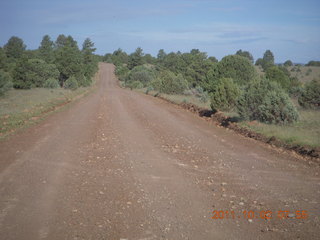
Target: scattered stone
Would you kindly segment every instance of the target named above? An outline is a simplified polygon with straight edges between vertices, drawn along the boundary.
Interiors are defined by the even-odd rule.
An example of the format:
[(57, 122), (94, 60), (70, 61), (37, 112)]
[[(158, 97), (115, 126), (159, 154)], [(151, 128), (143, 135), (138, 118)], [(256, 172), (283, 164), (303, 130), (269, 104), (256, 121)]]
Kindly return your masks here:
[(243, 206), (244, 204), (244, 202), (239, 202), (239, 205)]

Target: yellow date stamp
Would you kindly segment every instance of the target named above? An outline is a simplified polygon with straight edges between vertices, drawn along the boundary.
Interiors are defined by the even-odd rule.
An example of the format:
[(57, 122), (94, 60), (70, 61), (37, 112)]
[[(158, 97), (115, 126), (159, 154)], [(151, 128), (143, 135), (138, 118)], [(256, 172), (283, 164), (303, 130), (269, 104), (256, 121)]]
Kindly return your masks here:
[(211, 218), (216, 220), (221, 219), (261, 219), (266, 220), (275, 219), (283, 219), (281, 220), (290, 219), (307, 219), (309, 216), (307, 211), (305, 210), (296, 210), (292, 211), (286, 210), (280, 210), (274, 211), (268, 210), (258, 211), (248, 210), (250, 211), (245, 210), (243, 211), (237, 212), (233, 210), (215, 210), (211, 212), (213, 213)]

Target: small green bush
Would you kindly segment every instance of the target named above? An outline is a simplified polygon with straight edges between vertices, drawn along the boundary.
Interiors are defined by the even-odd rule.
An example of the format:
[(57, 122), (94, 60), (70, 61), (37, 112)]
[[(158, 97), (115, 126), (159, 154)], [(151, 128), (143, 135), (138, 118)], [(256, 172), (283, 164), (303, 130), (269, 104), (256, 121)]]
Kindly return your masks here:
[(315, 79), (305, 84), (305, 88), (303, 89), (301, 94), (299, 98), (298, 99), (299, 104), (303, 107), (306, 108), (314, 108), (319, 109), (320, 107), (320, 79), (316, 80)]
[(65, 82), (64, 84), (64, 88), (74, 90), (78, 88), (78, 83), (75, 77), (71, 76), (73, 77), (68, 78)]
[(56, 88), (60, 87), (58, 80), (53, 78), (50, 78), (46, 80), (44, 84), (44, 88)]
[(128, 76), (129, 70), (126, 66), (121, 65), (117, 65), (119, 66), (116, 66), (115, 74), (116, 74), (120, 81), (125, 81)]
[(309, 76), (311, 74), (312, 70), (312, 69), (309, 68), (306, 73), (306, 76)]
[(212, 90), (213, 90), (210, 95), (211, 99), (211, 107), (213, 111), (221, 110), (223, 111), (227, 111), (233, 109), (237, 102), (237, 100), (240, 95), (240, 91), (239, 87), (235, 84), (231, 78), (221, 78), (217, 82)]
[(153, 77), (149, 72), (145, 71), (141, 71), (137, 72), (133, 72), (131, 75), (130, 73), (130, 81), (138, 81), (144, 85), (146, 85), (153, 80)]
[(294, 106), (286, 92), (275, 82), (271, 82), (267, 79), (263, 78), (252, 82), (244, 89), (243, 93), (239, 99), (237, 105), (237, 109), (239, 114), (243, 119), (252, 120), (256, 120), (267, 123), (283, 124), (287, 123), (291, 123), (297, 121), (299, 117), (297, 109)]
[(225, 56), (216, 66), (214, 70), (213, 78), (219, 79), (222, 78), (232, 78), (234, 82), (240, 85), (245, 85), (257, 76), (257, 74), (256, 70), (252, 64), (252, 63), (248, 58), (237, 55), (228, 55), (230, 56)]
[(181, 74), (177, 75), (170, 71), (162, 71), (159, 75), (157, 79), (154, 81), (152, 81), (152, 85), (154, 89), (158, 90), (162, 93), (173, 94), (181, 94), (186, 90), (188, 89), (188, 83)]
[(12, 88), (12, 79), (10, 75), (6, 72), (5, 72), (2, 70), (0, 70), (0, 96), (4, 95), (8, 90)]
[(147, 86), (150, 82), (154, 80), (156, 76), (155, 71), (151, 68), (145, 65), (141, 65), (143, 66), (137, 66), (132, 69), (128, 74), (127, 79), (129, 81), (139, 81), (145, 86)]
[(288, 60), (284, 62), (284, 66), (289, 67), (289, 66), (293, 66), (293, 62), (290, 60)]
[(266, 72), (266, 78), (267, 78), (272, 81), (277, 82), (283, 89), (288, 90), (290, 87), (291, 81), (289, 72), (284, 68), (283, 68), (276, 66), (271, 66), (273, 67), (269, 67)]
[(76, 78), (78, 83), (78, 86), (87, 87), (91, 85), (92, 83), (92, 81), (90, 77), (86, 77), (86, 76), (82, 74), (78, 74)]
[(152, 86), (148, 86), (145, 93), (148, 94), (149, 94), (149, 92), (154, 90)]
[(199, 98), (200, 102), (204, 103), (208, 102), (209, 98), (209, 96), (208, 92), (204, 91), (200, 96)]
[(139, 89), (143, 88), (143, 84), (139, 81), (133, 81), (128, 83), (127, 82), (127, 87), (129, 87), (131, 89)]

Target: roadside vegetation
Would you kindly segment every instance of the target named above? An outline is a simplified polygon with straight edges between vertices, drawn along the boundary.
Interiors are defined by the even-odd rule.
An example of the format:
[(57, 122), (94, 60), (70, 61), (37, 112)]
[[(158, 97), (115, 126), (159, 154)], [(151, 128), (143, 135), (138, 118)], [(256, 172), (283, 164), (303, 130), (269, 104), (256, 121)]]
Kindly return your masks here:
[[(156, 96), (160, 96), (177, 103), (191, 103), (201, 107), (210, 108), (215, 112), (219, 112), (227, 116), (237, 119), (239, 126), (250, 129), (269, 137), (274, 137), (287, 143), (315, 147), (320, 147), (319, 136), (320, 132), (320, 76), (316, 76), (311, 80), (300, 80), (307, 75), (295, 75), (293, 69), (317, 68), (317, 61), (310, 61), (306, 66), (296, 65), (289, 60), (282, 64), (275, 64), (274, 55), (270, 50), (266, 50), (263, 56), (255, 61), (249, 52), (240, 50), (233, 55), (226, 56), (219, 61), (214, 57), (208, 57), (206, 53), (194, 49), (187, 53), (175, 52), (167, 53), (161, 49), (158, 53), (157, 57), (153, 57), (149, 54), (144, 54), (142, 48), (138, 48), (132, 54), (128, 54), (120, 49), (111, 54), (107, 54), (103, 57), (104, 61), (116, 64), (116, 73), (122, 86)], [(313, 71), (318, 73), (318, 69), (310, 71), (308, 77)]]
[(80, 50), (77, 43), (71, 36), (59, 35), (55, 41), (52, 41), (48, 35), (45, 35), (42, 40), (38, 49), (34, 50), (27, 50), (23, 40), (17, 37), (11, 37), (3, 47), (0, 47), (0, 139), (18, 129), (36, 121), (59, 106), (63, 105), (80, 95), (88, 91), (98, 67), (99, 57), (94, 54), (95, 50), (94, 45), (89, 38), (85, 39)]

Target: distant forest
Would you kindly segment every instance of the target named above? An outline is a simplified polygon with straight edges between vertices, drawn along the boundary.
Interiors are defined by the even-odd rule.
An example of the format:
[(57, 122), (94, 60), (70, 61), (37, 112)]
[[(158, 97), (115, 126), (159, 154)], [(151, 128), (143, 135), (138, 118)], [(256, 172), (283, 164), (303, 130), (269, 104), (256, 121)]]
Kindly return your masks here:
[(63, 87), (71, 89), (75, 89), (80, 86), (88, 86), (91, 84), (93, 75), (97, 71), (99, 58), (94, 55), (95, 50), (93, 42), (88, 37), (83, 43), (80, 50), (77, 43), (71, 36), (59, 35), (55, 41), (51, 40), (50, 36), (45, 34), (38, 49), (34, 50), (26, 50), (26, 46), (21, 38), (13, 36), (8, 41), (0, 50), (0, 94), (2, 95), (11, 88), (22, 89), (28, 89), (36, 87), (54, 88)]

